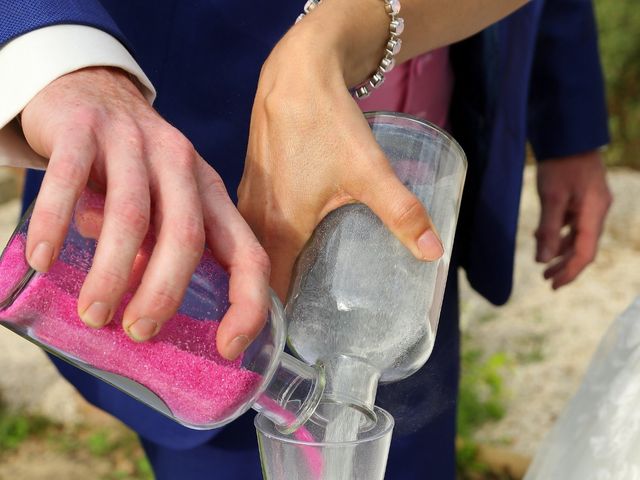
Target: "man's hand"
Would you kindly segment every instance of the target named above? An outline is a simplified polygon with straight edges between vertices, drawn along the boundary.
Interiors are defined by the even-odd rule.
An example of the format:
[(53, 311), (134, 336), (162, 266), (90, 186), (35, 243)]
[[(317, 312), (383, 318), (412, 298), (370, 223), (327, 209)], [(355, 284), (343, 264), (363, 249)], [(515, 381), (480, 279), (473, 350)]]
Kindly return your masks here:
[(266, 317), (269, 265), (266, 255), (229, 198), (220, 177), (201, 158), (187, 139), (153, 110), (126, 74), (116, 69), (92, 68), (68, 74), (54, 81), (36, 96), (22, 112), (22, 125), (27, 141), (38, 154), (50, 159), (29, 227), (26, 253), (30, 266), (39, 271), (47, 271), (59, 253), (78, 198), (88, 181), (106, 192), (105, 214), (92, 267), (82, 288), (78, 302), (79, 316), (90, 326), (98, 328), (110, 321), (126, 290), (136, 256), (149, 227), (152, 214), (157, 241), (142, 280), (124, 314), (123, 325), (132, 338), (142, 341), (153, 337), (178, 308), (206, 243), (230, 274), (230, 307), (218, 332), (218, 348), (222, 355), (234, 359), (259, 332)]
[(545, 279), (551, 279), (553, 290), (572, 282), (583, 269), (595, 259), (599, 239), (602, 232), (605, 218), (612, 201), (612, 196), (606, 183), (606, 172), (601, 155), (597, 150), (577, 155), (543, 161), (538, 164), (537, 185), (541, 203), (541, 216), (539, 226), (535, 234), (537, 241), (536, 262), (550, 264), (544, 273)]

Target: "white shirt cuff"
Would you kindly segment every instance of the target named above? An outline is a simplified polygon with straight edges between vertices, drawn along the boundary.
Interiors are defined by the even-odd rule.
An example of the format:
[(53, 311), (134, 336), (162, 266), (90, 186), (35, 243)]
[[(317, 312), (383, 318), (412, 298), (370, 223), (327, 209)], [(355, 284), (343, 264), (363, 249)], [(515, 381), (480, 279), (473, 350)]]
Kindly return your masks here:
[(95, 66), (105, 66), (121, 68), (136, 77), (143, 93), (151, 104), (155, 98), (156, 92), (150, 81), (124, 46), (112, 36), (96, 28), (79, 25), (57, 25), (42, 28), (25, 34), (5, 44), (0, 49), (0, 130), (0, 165), (25, 166), (42, 168), (44, 161), (31, 150), (19, 130), (11, 122), (41, 90), (54, 80), (68, 73), (84, 68)]

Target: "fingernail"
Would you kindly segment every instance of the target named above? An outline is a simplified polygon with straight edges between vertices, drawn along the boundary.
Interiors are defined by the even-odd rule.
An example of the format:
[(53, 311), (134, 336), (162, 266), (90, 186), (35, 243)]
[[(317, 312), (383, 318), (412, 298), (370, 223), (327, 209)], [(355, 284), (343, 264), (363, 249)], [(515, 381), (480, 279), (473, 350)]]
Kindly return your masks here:
[(93, 302), (84, 312), (81, 316), (81, 318), (85, 324), (91, 327), (96, 328), (100, 328), (104, 326), (109, 320), (110, 316), (110, 307), (106, 303), (100, 302)]
[(159, 331), (159, 326), (157, 322), (151, 319), (147, 318), (140, 318), (132, 324), (127, 328), (128, 333), (134, 340), (139, 341), (145, 341), (153, 337)]
[(427, 230), (417, 239), (417, 245), (424, 259), (430, 261), (436, 260), (442, 256), (444, 252), (443, 245), (436, 235), (432, 230)]
[(249, 344), (249, 338), (245, 335), (239, 335), (230, 342), (227, 347), (227, 357), (231, 359), (235, 359), (241, 354), (242, 354)]
[(48, 270), (53, 259), (53, 246), (48, 242), (44, 241), (37, 244), (31, 255), (29, 259), (29, 263), (32, 268), (40, 272), (45, 272)]

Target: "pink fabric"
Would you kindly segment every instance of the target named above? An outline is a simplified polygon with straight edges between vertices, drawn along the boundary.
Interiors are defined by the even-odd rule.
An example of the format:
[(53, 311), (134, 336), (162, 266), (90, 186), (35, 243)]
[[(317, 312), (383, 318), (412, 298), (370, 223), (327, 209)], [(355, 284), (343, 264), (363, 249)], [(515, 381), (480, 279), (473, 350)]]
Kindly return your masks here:
[(448, 47), (443, 47), (396, 66), (385, 78), (384, 84), (369, 97), (359, 102), (362, 111), (383, 110), (407, 113), (429, 121), (443, 128), (448, 126), (448, 112), (453, 86), (453, 74), (449, 60)]

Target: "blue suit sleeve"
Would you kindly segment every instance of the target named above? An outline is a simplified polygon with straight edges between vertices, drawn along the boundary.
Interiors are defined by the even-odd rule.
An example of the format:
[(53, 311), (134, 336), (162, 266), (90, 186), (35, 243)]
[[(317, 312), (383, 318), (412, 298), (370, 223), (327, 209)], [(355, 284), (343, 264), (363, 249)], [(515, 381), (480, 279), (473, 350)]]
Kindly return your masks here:
[(537, 40), (531, 79), (529, 99), (528, 130), (529, 140), (538, 160), (580, 153), (606, 145), (609, 139), (603, 77), (599, 58), (596, 23), (591, 0), (546, 0), (543, 10)]
[(115, 23), (98, 0), (0, 0), (0, 45), (28, 32), (44, 27), (61, 24), (76, 24), (94, 27), (102, 30), (112, 35), (126, 46), (127, 42)]
[[(221, 429), (201, 431), (190, 430), (164, 417), (111, 386), (64, 362), (56, 360), (54, 362), (60, 371), (80, 392), (89, 401), (116, 416), (144, 437), (167, 448), (176, 449), (189, 449), (209, 441), (219, 433)], [(62, 24), (75, 24), (95, 27), (113, 36), (127, 46), (126, 39), (108, 13), (97, 0), (0, 0), (0, 45), (31, 31), (48, 26)], [(42, 179), (42, 172), (28, 171), (24, 201), (27, 206), (34, 199)]]

